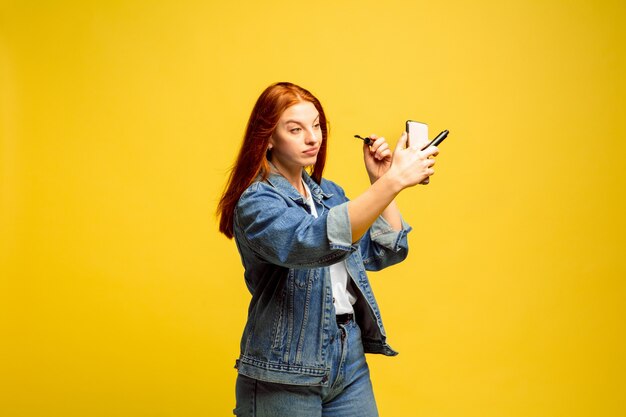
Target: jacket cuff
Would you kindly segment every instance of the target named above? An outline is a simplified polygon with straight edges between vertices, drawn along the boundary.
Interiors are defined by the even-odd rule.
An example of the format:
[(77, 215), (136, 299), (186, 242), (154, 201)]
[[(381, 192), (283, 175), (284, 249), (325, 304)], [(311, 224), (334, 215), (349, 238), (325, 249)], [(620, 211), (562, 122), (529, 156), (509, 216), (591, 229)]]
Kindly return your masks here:
[(353, 251), (357, 249), (358, 245), (352, 245), (352, 233), (350, 225), (350, 221), (348, 211), (348, 203), (346, 202), (330, 208), (327, 219), (327, 235), (331, 249), (338, 249), (348, 251)]
[(410, 226), (401, 218), (402, 229), (398, 231), (394, 230), (388, 222), (381, 216), (379, 216), (372, 225), (370, 229), (370, 234), (372, 241), (395, 252), (397, 252), (405, 246), (406, 235), (412, 230), (412, 227)]

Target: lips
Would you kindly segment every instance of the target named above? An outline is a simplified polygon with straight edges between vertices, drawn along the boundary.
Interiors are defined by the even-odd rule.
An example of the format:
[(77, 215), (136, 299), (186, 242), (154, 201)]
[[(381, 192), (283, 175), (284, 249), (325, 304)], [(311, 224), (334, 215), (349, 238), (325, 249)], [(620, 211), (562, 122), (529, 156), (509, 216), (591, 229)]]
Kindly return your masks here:
[(309, 156), (314, 156), (318, 153), (319, 149), (319, 148), (315, 147), (317, 148), (310, 148), (302, 152), (305, 154)]

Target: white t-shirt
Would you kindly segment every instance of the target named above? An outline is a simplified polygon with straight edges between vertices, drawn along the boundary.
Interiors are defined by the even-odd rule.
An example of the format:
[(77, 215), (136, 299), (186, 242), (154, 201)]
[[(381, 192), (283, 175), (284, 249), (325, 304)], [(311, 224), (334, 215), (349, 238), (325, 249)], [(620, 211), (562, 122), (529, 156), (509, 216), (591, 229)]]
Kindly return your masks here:
[[(339, 262), (329, 266), (331, 279), (334, 307), (335, 307), (336, 315), (345, 314), (352, 314), (354, 311), (352, 305), (356, 302), (356, 298), (349, 290), (347, 286), (349, 277), (347, 269), (344, 261)], [(306, 201), (310, 208), (312, 215), (317, 218), (318, 216), (312, 196), (309, 188), (303, 180), (303, 185), (306, 191), (307, 195)]]

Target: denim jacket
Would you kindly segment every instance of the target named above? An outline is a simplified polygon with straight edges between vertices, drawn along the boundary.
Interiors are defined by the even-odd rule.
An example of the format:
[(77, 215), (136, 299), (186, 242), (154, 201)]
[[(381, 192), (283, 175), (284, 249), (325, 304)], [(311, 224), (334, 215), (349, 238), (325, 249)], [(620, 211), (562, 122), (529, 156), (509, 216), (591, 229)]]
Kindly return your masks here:
[(403, 220), (401, 232), (395, 230), (380, 216), (359, 241), (353, 245), (347, 205), (348, 200), (340, 187), (324, 178), (319, 186), (303, 170), (303, 178), (310, 189), (318, 214), (317, 218), (311, 215), (306, 201), (286, 179), (277, 173), (271, 173), (266, 181), (255, 180), (243, 193), (235, 209), (234, 218), (234, 236), (245, 271), (245, 282), (252, 295), (246, 324), (241, 342), (241, 352), (236, 364), (239, 373), (252, 378), (286, 384), (327, 386), (329, 382), (328, 349), (338, 331), (335, 317), (329, 265), (345, 260), (350, 279), (351, 289), (358, 298), (353, 310), (360, 329), (365, 352), (393, 356), (398, 354), (388, 345), (380, 313), (366, 274), (365, 270), (376, 271), (404, 260), (408, 252), (407, 234), (411, 229)]

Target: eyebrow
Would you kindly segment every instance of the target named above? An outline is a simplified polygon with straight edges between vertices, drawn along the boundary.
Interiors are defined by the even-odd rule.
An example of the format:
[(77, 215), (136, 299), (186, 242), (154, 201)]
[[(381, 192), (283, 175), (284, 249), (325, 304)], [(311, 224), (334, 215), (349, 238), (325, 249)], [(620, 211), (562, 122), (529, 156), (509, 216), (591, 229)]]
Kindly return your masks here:
[[(303, 124), (301, 121), (297, 120), (290, 119), (286, 121), (285, 120), (284, 124), (292, 123)], [(314, 123), (319, 120), (319, 113), (316, 118), (313, 121)]]

